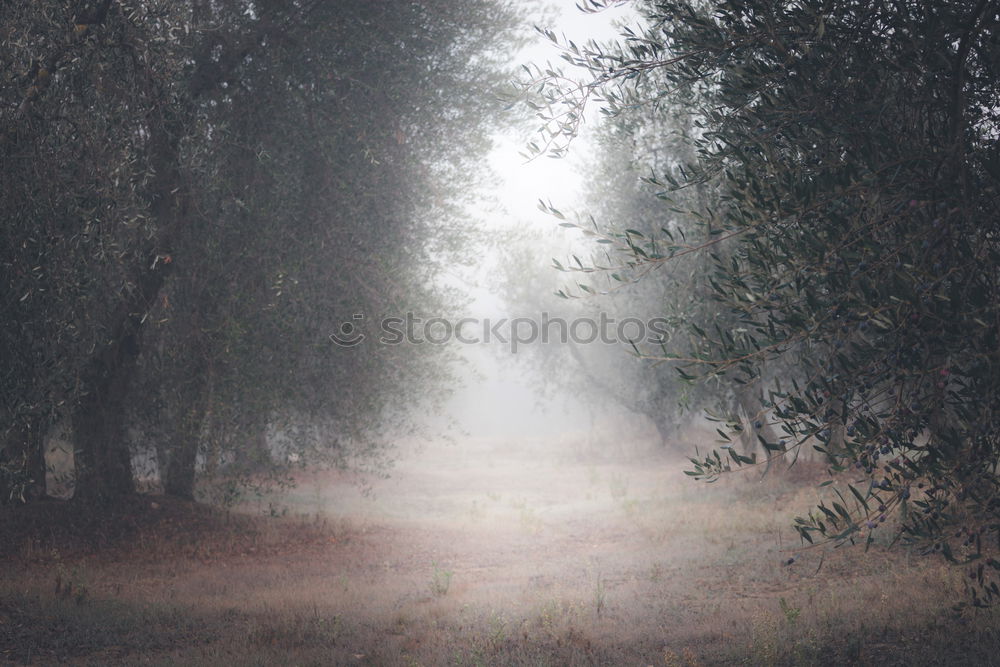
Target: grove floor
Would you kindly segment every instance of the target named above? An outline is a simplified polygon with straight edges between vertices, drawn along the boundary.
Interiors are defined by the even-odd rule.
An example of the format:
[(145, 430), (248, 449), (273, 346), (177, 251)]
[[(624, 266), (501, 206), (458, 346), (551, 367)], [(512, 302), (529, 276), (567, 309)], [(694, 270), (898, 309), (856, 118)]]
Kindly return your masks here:
[[(426, 446), (405, 452), (389, 479), (373, 480), (367, 492), (345, 473), (304, 473), (295, 489), (280, 498), (286, 518), (228, 516), (154, 497), (141, 498), (143, 516), (154, 517), (118, 541), (108, 540), (76, 550), (37, 536), (14, 535), (21, 542), (0, 561), (0, 658), (16, 664), (445, 665), (567, 665), (856, 664), (889, 665), (992, 664), (1000, 648), (1000, 626), (995, 612), (953, 613), (950, 607), (961, 598), (961, 570), (898, 548), (802, 549), (789, 526), (794, 515), (806, 512), (820, 496), (821, 467), (803, 464), (766, 478), (751, 473), (709, 485), (686, 478), (682, 460), (649, 450), (599, 452), (564, 446), (554, 453), (539, 443), (477, 443), (473, 446)], [(252, 513), (279, 499), (269, 498), (244, 509)]]

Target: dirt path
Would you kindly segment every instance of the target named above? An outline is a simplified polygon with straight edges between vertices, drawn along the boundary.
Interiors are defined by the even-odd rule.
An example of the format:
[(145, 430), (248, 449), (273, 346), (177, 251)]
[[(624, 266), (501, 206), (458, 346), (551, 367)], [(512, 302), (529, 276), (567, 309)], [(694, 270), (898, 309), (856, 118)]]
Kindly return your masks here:
[[(788, 527), (792, 514), (807, 509), (818, 490), (790, 479), (705, 485), (686, 480), (681, 463), (659, 455), (627, 463), (542, 458), (532, 450), (424, 451), (403, 460), (389, 479), (377, 481), (367, 496), (342, 473), (312, 474), (285, 498), (289, 511), (313, 527), (306, 538), (282, 549), (280, 533), (253, 539), (264, 546), (221, 555), (195, 543), (186, 557), (108, 562), (100, 555), (61, 565), (28, 566), (4, 585), (8, 610), (0, 619), (0, 636), (19, 643), (0, 654), (43, 665), (50, 657), (92, 664), (529, 664), (826, 664), (829, 660), (878, 664), (937, 664), (931, 653), (909, 650), (907, 642), (935, 640), (937, 650), (954, 650), (959, 634), (938, 629), (955, 577), (939, 565), (883, 552), (797, 552), (795, 565), (783, 566), (795, 546)], [(52, 596), (51, 579), (58, 569), (87, 588), (86, 600)], [(979, 643), (964, 664), (974, 664), (996, 640), (995, 618), (974, 620)], [(24, 651), (24, 642), (34, 642), (40, 662)]]

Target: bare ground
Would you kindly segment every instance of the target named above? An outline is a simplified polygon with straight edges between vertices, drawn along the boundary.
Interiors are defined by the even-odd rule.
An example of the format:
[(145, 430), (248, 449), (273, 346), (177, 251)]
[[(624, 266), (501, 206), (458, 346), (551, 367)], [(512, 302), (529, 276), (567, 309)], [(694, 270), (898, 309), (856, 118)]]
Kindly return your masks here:
[(804, 465), (763, 480), (751, 475), (709, 486), (685, 479), (682, 462), (651, 451), (589, 451), (546, 443), (495, 442), (408, 451), (391, 478), (374, 482), (369, 496), (344, 473), (311, 473), (283, 500), (289, 518), (231, 516), (161, 498), (141, 497), (113, 523), (90, 523), (67, 504), (6, 520), (0, 592), (0, 657), (17, 664), (203, 664), (540, 665), (857, 664), (888, 665), (991, 664), (1000, 646), (1000, 629), (995, 612), (955, 614), (949, 608), (961, 595), (960, 570), (898, 549), (801, 549), (789, 527), (791, 517), (808, 509), (820, 492), (821, 469)]

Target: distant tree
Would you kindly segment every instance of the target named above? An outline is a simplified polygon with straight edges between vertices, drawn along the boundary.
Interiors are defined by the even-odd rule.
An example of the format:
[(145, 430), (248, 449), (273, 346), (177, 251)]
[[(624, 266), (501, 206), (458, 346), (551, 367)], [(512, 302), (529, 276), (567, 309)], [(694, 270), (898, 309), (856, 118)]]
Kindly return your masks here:
[[(706, 253), (714, 264), (705, 279), (726, 319), (721, 325), (693, 317), (694, 344), (689, 350), (645, 351), (648, 358), (666, 360), (685, 378), (721, 377), (753, 392), (773, 415), (784, 441), (763, 444), (776, 457), (813, 445), (847, 484), (839, 499), (795, 522), (803, 540), (871, 541), (895, 512), (901, 536), (925, 550), (968, 565), (974, 605), (996, 601), (1000, 512), (997, 471), (1000, 308), (996, 267), (1000, 256), (996, 214), (1000, 182), (998, 54), (1000, 15), (994, 2), (970, 1), (925, 3), (805, 2), (790, 3), (660, 2), (639, 5), (646, 28), (625, 31), (620, 48), (565, 45), (566, 60), (590, 75), (578, 84), (540, 72), (529, 84), (549, 130), (535, 147), (565, 151), (582, 104), (596, 98), (614, 116), (684, 91), (689, 96), (696, 159), (663, 168), (650, 179), (666, 196), (705, 183), (718, 190), (718, 204), (678, 214), (699, 222), (705, 239), (695, 243), (606, 227), (596, 234), (627, 269), (640, 270), (694, 253)], [(731, 450), (694, 460), (692, 475), (711, 478), (756, 460)], [(653, 97), (637, 83), (657, 81)]]
[[(615, 221), (639, 237), (673, 236), (695, 244), (702, 235), (702, 228), (675, 215), (664, 215), (665, 203), (675, 209), (697, 209), (712, 204), (716, 192), (704, 183), (672, 194), (669, 198), (648, 179), (671, 165), (693, 159), (693, 146), (685, 98), (665, 100), (603, 122), (596, 132), (596, 149), (587, 175), (587, 212), (598, 220)], [(718, 316), (718, 310), (709, 302), (707, 288), (699, 278), (709, 260), (700, 254), (690, 254), (670, 263), (621, 271), (605, 272), (600, 286), (590, 285), (601, 293), (600, 304), (620, 318), (660, 316), (669, 327), (669, 337), (655, 346), (662, 352), (678, 346), (677, 336), (684, 337), (683, 326), (690, 319), (707, 320)], [(630, 382), (634, 388), (627, 400), (653, 420), (665, 444), (679, 436), (678, 426), (694, 412), (712, 409), (720, 414), (729, 412), (729, 402), (719, 395), (719, 385), (690, 382), (663, 372), (659, 365), (646, 364)], [(618, 264), (600, 251), (592, 257), (595, 264)], [(567, 298), (587, 294), (576, 290), (565, 291)], [(636, 341), (643, 351), (650, 348), (650, 341)], [(567, 273), (578, 273), (571, 263), (563, 267)], [(654, 268), (656, 276), (643, 276), (648, 268)], [(650, 80), (641, 82), (654, 94)], [(631, 352), (641, 357), (642, 351), (634, 348)]]
[[(668, 191), (655, 174), (679, 171), (696, 162), (699, 132), (690, 111), (699, 102), (690, 89), (679, 89), (667, 97), (660, 93), (668, 86), (657, 71), (651, 71), (633, 83), (633, 95), (650, 101), (606, 120), (597, 131), (598, 146), (588, 173), (588, 213), (600, 220), (620, 221), (638, 238), (662, 238), (668, 242), (682, 242), (691, 248), (712, 241), (714, 236), (696, 216), (687, 216), (686, 212), (719, 209), (721, 188), (712, 180), (694, 181)], [(725, 328), (739, 328), (739, 320), (712, 298), (712, 287), (704, 278), (717, 260), (728, 261), (736, 243), (728, 241), (712, 245), (712, 253), (683, 253), (668, 263), (644, 263), (604, 276), (602, 303), (622, 316), (658, 313), (671, 325), (671, 337), (659, 346), (659, 355), (669, 354), (668, 349), (690, 349), (687, 342), (702, 336), (687, 323), (708, 323)], [(761, 449), (760, 441), (779, 442), (769, 418), (769, 412), (752, 386), (717, 382), (702, 382), (662, 372), (659, 366), (645, 368), (646, 379), (632, 382), (637, 392), (630, 402), (652, 418), (665, 439), (676, 435), (676, 427), (688, 411), (702, 412), (738, 435), (745, 456)], [(761, 374), (788, 373), (786, 366), (772, 362)], [(609, 258), (594, 255), (594, 263), (611, 262)], [(574, 273), (571, 263), (563, 269)]]

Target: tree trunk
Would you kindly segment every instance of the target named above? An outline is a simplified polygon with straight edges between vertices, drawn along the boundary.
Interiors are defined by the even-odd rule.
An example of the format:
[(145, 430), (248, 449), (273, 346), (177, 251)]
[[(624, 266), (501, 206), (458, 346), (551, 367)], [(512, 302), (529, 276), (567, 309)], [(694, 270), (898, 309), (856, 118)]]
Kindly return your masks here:
[[(76, 456), (76, 498), (102, 502), (135, 491), (129, 452), (124, 435), (130, 387), (141, 349), (144, 316), (164, 285), (170, 261), (169, 248), (183, 231), (188, 217), (188, 199), (181, 166), (180, 143), (188, 129), (184, 122), (187, 111), (169, 103), (170, 95), (166, 89), (149, 90), (163, 101), (149, 117), (150, 137), (148, 144), (149, 166), (154, 178), (149, 188), (150, 201), (149, 216), (158, 227), (140, 261), (132, 270), (132, 287), (106, 321), (110, 335), (86, 363), (79, 377), (82, 397), (72, 410), (71, 418)], [(189, 93), (192, 99), (206, 94), (231, 77), (248, 53), (262, 44), (261, 37), (274, 29), (274, 22), (269, 14), (260, 20), (260, 27), (233, 49), (226, 50), (219, 62), (203, 60), (208, 57), (199, 50), (200, 60), (195, 63), (198, 76), (192, 76)], [(103, 23), (111, 3), (107, 0), (81, 4), (76, 13), (77, 24), (89, 26)], [(54, 73), (66, 47), (60, 47), (52, 56), (50, 71)], [(35, 98), (29, 95), (21, 105), (22, 114)], [(198, 17), (202, 18), (206, 3), (197, 3)], [(155, 88), (157, 78), (150, 71), (148, 81)]]
[(196, 475), (197, 452), (199, 448), (200, 432), (204, 410), (193, 407), (173, 432), (170, 444), (169, 461), (164, 480), (164, 492), (169, 495), (187, 499), (193, 500)]
[(167, 249), (187, 220), (187, 200), (180, 169), (179, 141), (182, 135), (179, 119), (165, 110), (150, 141), (150, 163), (156, 176), (151, 188), (150, 216), (158, 223), (157, 233), (132, 272), (135, 282), (108, 320), (111, 333), (109, 341), (98, 348), (79, 377), (84, 395), (77, 405), (72, 418), (74, 443), (79, 453), (76, 459), (77, 473), (76, 498), (101, 501), (135, 491), (129, 452), (125, 437), (125, 425), (131, 381), (137, 369), (137, 361), (142, 348), (145, 315), (161, 291), (172, 263)]
[(12, 502), (30, 502), (44, 497), (46, 493), (46, 471), (44, 455), (44, 441), (38, 418), (28, 417), (20, 419), (8, 435), (4, 446), (0, 452), (0, 461), (6, 469), (0, 479), (0, 505)]
[(265, 414), (258, 412), (251, 416), (241, 429), (245, 434), (245, 439), (240, 446), (236, 447), (234, 453), (236, 470), (241, 473), (252, 473), (260, 471), (271, 463), (271, 456), (267, 441), (267, 419)]
[[(737, 410), (741, 410), (745, 418), (745, 427), (741, 435), (741, 441), (744, 446), (744, 454), (748, 456), (756, 452), (760, 444), (758, 436), (769, 444), (777, 444), (780, 440), (768, 420), (766, 411), (756, 393), (747, 385), (741, 385), (734, 391)], [(774, 453), (761, 446), (762, 454), (766, 460), (765, 467), (765, 473), (769, 473)]]
[(837, 456), (843, 455), (846, 451), (846, 426), (844, 420), (844, 403), (842, 399), (836, 398), (830, 402), (831, 417), (828, 421), (829, 427), (829, 438), (826, 447), (829, 452)]
[[(577, 363), (590, 384), (601, 389), (604, 396), (612, 398), (620, 405), (634, 414), (645, 417), (653, 422), (661, 439), (661, 444), (666, 445), (675, 434), (676, 430), (676, 425), (669, 421), (665, 412), (660, 410), (661, 406), (655, 403), (651, 405), (637, 405), (630, 401), (617, 390), (590, 369), (584, 356), (580, 352), (576, 343), (571, 343), (567, 348)], [(595, 429), (591, 425), (591, 433)]]
[[(84, 369), (79, 378), (84, 393), (72, 414), (73, 439), (76, 450), (76, 497), (84, 500), (103, 501), (135, 491), (130, 456), (125, 435), (125, 427), (131, 383), (136, 371), (138, 358), (142, 348), (145, 315), (164, 285), (170, 264), (158, 250), (155, 238), (154, 245), (134, 272), (136, 279), (134, 286), (109, 319), (112, 324), (110, 341), (99, 347)], [(161, 240), (175, 230), (182, 213), (174, 198), (176, 191), (168, 190), (155, 201), (150, 211), (169, 221), (162, 228)], [(177, 181), (173, 178), (163, 178), (159, 192)]]
[(182, 402), (177, 411), (178, 418), (173, 426), (169, 442), (168, 463), (163, 481), (165, 494), (193, 500), (196, 477), (197, 456), (207, 413), (207, 399), (211, 389), (211, 372), (206, 373), (199, 363), (190, 370), (190, 379), (180, 398)]
[[(103, 502), (135, 491), (130, 458), (124, 431), (130, 381), (134, 371), (139, 348), (134, 339), (140, 332), (136, 322), (119, 327), (136, 330), (130, 335), (120, 333), (93, 358), (81, 380), (86, 392), (77, 405), (72, 417), (73, 437), (76, 450), (76, 486), (75, 497), (82, 500)], [(126, 322), (136, 319), (130, 316)]]

